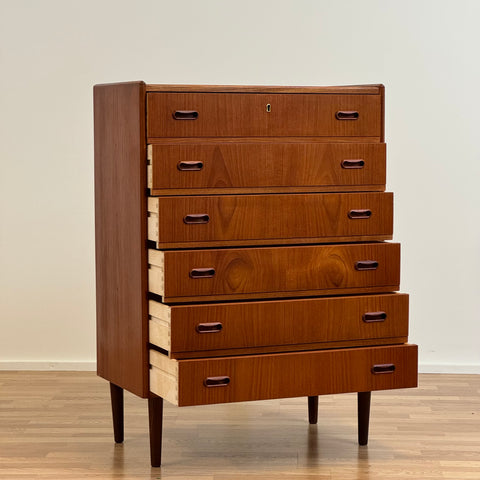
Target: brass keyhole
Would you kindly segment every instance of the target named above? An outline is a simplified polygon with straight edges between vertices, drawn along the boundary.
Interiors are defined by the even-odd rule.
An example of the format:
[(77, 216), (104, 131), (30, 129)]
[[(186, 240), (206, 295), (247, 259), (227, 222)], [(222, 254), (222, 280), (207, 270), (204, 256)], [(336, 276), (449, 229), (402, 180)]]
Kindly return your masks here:
[(271, 111), (271, 104), (266, 104), (266, 112), (270, 113)]

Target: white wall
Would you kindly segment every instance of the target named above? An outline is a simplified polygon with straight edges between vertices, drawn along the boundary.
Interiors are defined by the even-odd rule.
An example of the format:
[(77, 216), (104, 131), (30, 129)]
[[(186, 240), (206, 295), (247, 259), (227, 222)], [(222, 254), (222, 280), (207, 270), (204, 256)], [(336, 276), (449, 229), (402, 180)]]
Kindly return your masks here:
[(318, 85), (381, 83), (386, 85), (386, 133), (388, 145), (388, 189), (395, 192), (395, 240), (402, 242), (402, 290), (411, 293), (411, 341), (420, 344), (420, 362), (424, 371), (480, 372), (480, 273), (480, 153), (478, 137), (480, 126), (480, 64), (478, 60), (480, 4), (477, 0), (429, 1), (421, 0), (305, 1), (200, 1), (0, 0), (0, 40), (1, 278), (0, 362), (49, 362), (56, 368), (64, 362), (94, 362), (95, 352), (92, 87), (94, 83), (141, 79), (151, 83)]

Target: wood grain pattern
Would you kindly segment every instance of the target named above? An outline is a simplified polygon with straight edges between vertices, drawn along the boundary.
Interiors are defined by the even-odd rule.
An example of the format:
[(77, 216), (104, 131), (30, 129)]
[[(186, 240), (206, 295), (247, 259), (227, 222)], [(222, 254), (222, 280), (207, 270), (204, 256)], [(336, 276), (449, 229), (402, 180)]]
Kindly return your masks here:
[[(264, 193), (266, 187), (281, 192), (283, 188), (300, 191), (309, 187), (319, 192), (327, 188), (331, 191), (345, 191), (345, 186), (359, 191), (372, 189), (385, 190), (385, 173), (386, 144), (373, 143), (354, 144), (350, 143), (337, 144), (325, 143), (269, 143), (207, 144), (201, 143), (192, 145), (149, 145), (148, 154), (151, 165), (151, 176), (148, 186), (151, 190), (151, 195), (178, 193), (179, 189), (189, 193), (189, 189), (195, 189), (197, 193), (216, 193), (217, 191), (233, 193), (258, 190)], [(364, 164), (361, 168), (342, 168), (342, 161), (351, 159), (363, 160)], [(201, 162), (201, 169), (192, 171), (180, 170), (181, 162)]]
[[(177, 358), (177, 353), (237, 349), (271, 346), (283, 346), (284, 350), (296, 344), (309, 344), (320, 342), (359, 341), (365, 339), (380, 339), (385, 343), (392, 343), (391, 337), (406, 337), (408, 333), (408, 294), (385, 294), (378, 295), (280, 300), (187, 305), (179, 305), (167, 306), (152, 300), (148, 303), (151, 319), (150, 342), (170, 352), (171, 358)], [(362, 319), (365, 312), (385, 312), (386, 320), (367, 323)], [(197, 330), (200, 324), (220, 324), (221, 330), (211, 333), (202, 333)]]
[[(384, 243), (366, 244), (294, 246), (284, 247), (244, 248), (164, 251), (164, 270), (165, 282), (163, 291), (158, 290), (155, 285), (149, 284), (150, 292), (164, 296), (164, 302), (177, 301), (195, 301), (198, 297), (207, 301), (212, 298), (252, 298), (252, 293), (266, 297), (267, 292), (278, 297), (318, 295), (334, 293), (366, 293), (398, 290), (400, 271), (400, 245), (395, 243)], [(197, 268), (215, 268), (215, 275), (211, 278), (194, 279), (190, 277), (191, 270)], [(361, 271), (355, 270), (355, 262), (373, 259), (378, 262), (377, 270)]]
[(146, 84), (146, 92), (191, 92), (214, 93), (226, 93), (233, 92), (242, 93), (246, 92), (257, 93), (291, 93), (332, 94), (369, 94), (376, 95), (380, 94), (383, 85), (379, 84), (367, 85), (331, 86), (270, 86), (260, 85), (256, 86), (246, 85), (196, 85), (178, 84), (174, 85), (156, 84)]
[[(150, 197), (148, 205), (150, 215), (149, 220), (148, 239), (157, 242), (158, 247), (177, 244), (216, 241), (217, 245), (234, 245), (236, 241), (257, 240), (291, 239), (291, 243), (299, 243), (298, 239), (310, 238), (310, 242), (322, 242), (323, 238), (349, 237), (352, 242), (370, 236), (381, 240), (390, 239), (393, 233), (393, 193), (364, 193), (283, 194), (257, 195), (186, 196), (174, 197)], [(350, 218), (349, 213), (354, 210), (367, 210), (372, 214), (367, 218)], [(186, 223), (191, 215), (204, 215), (208, 223), (192, 224)]]
[[(309, 352), (302, 352), (252, 356), (229, 357), (214, 359), (168, 360), (173, 363), (178, 363), (178, 405), (183, 406), (305, 396), (311, 396), (336, 393), (359, 392), (387, 389), (417, 387), (417, 345), (399, 345), (394, 346), (343, 349)], [(229, 376), (230, 380), (228, 386), (207, 387), (203, 384), (207, 377)], [(381, 364), (392, 364), (396, 367), (392, 373), (376, 375), (372, 373), (372, 366)], [(150, 361), (152, 366), (150, 374), (152, 378), (159, 373), (156, 363), (160, 353), (151, 350)], [(154, 391), (157, 395), (162, 396), (162, 392)]]
[[(381, 95), (298, 94), (186, 93), (147, 93), (147, 137), (190, 137), (271, 136), (350, 136), (381, 137)], [(172, 114), (176, 111), (197, 111), (199, 117), (195, 120), (175, 120)], [(359, 111), (358, 120), (338, 120), (335, 116), (337, 111)], [(271, 113), (266, 112), (266, 104), (271, 104)]]
[(148, 353), (146, 348), (148, 340), (147, 269), (147, 258), (145, 244), (147, 235), (146, 206), (145, 190), (146, 186), (145, 163), (146, 150), (145, 137), (145, 86), (141, 81), (107, 86), (100, 85), (94, 86), (95, 172), (96, 289), (97, 313), (97, 352), (98, 374), (116, 385), (143, 397), (148, 396)]
[(131, 394), (125, 394), (125, 444), (113, 445), (107, 383), (92, 372), (24, 371), (0, 371), (2, 406), (0, 428), (0, 477), (5, 480), (113, 480), (143, 480), (161, 477), (170, 480), (333, 480), (440, 479), (444, 480), (477, 479), (480, 436), (480, 375), (420, 374), (418, 388), (373, 392), (369, 448), (356, 446), (357, 415), (355, 394), (324, 395), (319, 398), (318, 426), (307, 425), (305, 397), (178, 408), (164, 401), (164, 418), (165, 439), (163, 447), (164, 464), (161, 471), (150, 469), (147, 406), (145, 401)]
[[(151, 196), (172, 196), (222, 194), (256, 194), (261, 193), (266, 194), (275, 193), (273, 194), (284, 193), (308, 193), (331, 192), (357, 192), (361, 191), (366, 192), (381, 192), (385, 191), (385, 186), (376, 184), (358, 186), (356, 185), (347, 185), (340, 187), (334, 185), (330, 185), (318, 187), (305, 186), (295, 187), (286, 186), (282, 187), (263, 187), (260, 189), (257, 187), (239, 187), (235, 188), (227, 187), (215, 187), (214, 189), (198, 188), (178, 188), (149, 190)], [(147, 165), (147, 175), (151, 180), (151, 165)]]
[(289, 136), (275, 137), (271, 136), (257, 137), (242, 137), (239, 136), (235, 137), (164, 137), (147, 137), (147, 143), (154, 145), (195, 145), (199, 143), (206, 144), (243, 143), (252, 143), (256, 144), (273, 143), (316, 143), (320, 144), (325, 143), (384, 143), (380, 136), (372, 136), (368, 137), (362, 136), (357, 137), (353, 136), (325, 136), (321, 137), (315, 136)]

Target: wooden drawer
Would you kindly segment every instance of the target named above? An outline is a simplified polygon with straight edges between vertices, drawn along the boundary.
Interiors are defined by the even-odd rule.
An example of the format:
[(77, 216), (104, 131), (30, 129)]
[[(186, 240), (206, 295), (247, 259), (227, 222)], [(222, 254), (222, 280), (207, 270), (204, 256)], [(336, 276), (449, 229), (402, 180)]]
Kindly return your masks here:
[(364, 193), (277, 194), (255, 195), (184, 196), (178, 197), (150, 197), (148, 204), (149, 215), (148, 224), (148, 239), (156, 242), (158, 248), (178, 247), (203, 246), (303, 243), (382, 240), (391, 239), (393, 232), (393, 193)]
[(232, 357), (208, 359), (173, 360), (154, 350), (150, 350), (150, 390), (176, 405), (183, 406), (305, 396), (413, 387), (417, 386), (417, 345), (400, 345), (395, 346), (359, 348)]
[(354, 244), (243, 248), (163, 251), (149, 249), (149, 291), (163, 297), (164, 302), (203, 301), (222, 299), (259, 298), (339, 294), (392, 292), (399, 289), (400, 263), (400, 245), (395, 243)]
[(232, 355), (247, 353), (262, 353), (274, 351), (300, 350), (381, 344), (405, 343), (408, 335), (408, 294), (383, 294), (378, 295), (239, 302), (169, 306), (152, 300), (149, 303), (149, 342), (167, 351), (172, 358), (181, 358), (207, 356)]
[(147, 137), (210, 137), (309, 136), (372, 137), (379, 142), (382, 132), (382, 95), (320, 94), (272, 94), (250, 93), (147, 93)]
[(158, 145), (148, 145), (148, 187), (153, 195), (213, 193), (254, 193), (260, 189), (264, 193), (298, 191), (383, 191), (385, 187), (385, 171), (386, 145), (382, 143), (245, 143), (199, 143), (191, 145), (172, 144)]

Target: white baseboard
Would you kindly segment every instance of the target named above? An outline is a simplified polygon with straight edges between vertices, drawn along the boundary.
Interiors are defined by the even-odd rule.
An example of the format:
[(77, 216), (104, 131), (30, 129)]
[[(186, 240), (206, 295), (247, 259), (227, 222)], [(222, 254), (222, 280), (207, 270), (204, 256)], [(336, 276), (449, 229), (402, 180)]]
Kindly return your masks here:
[(0, 361), (0, 371), (4, 371), (8, 370), (15, 371), (19, 370), (24, 371), (96, 371), (96, 362), (40, 362), (22, 362), (18, 361), (14, 362), (4, 361)]
[(480, 364), (419, 364), (419, 373), (452, 374), (480, 374)]
[[(96, 362), (18, 362), (0, 361), (0, 371), (12, 370), (33, 371), (96, 371)], [(469, 364), (465, 365), (459, 364), (419, 364), (419, 373), (458, 374), (480, 374), (480, 364)]]

